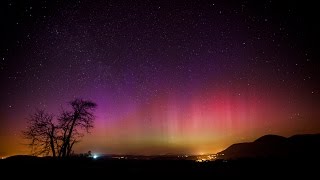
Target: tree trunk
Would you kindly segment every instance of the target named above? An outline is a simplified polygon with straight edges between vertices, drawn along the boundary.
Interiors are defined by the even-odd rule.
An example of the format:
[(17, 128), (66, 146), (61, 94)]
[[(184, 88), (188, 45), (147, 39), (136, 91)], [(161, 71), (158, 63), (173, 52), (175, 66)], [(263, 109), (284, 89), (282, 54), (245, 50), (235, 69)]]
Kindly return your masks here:
[(65, 157), (65, 151), (64, 151), (66, 143), (67, 135), (67, 133), (69, 129), (68, 126), (69, 128), (69, 123), (71, 122), (67, 122), (66, 129), (64, 129), (63, 137), (62, 142), (62, 144), (59, 150), (59, 157)]
[(76, 141), (75, 140), (70, 144), (69, 145), (67, 151), (67, 156), (70, 156), (71, 151), (73, 146)]
[(54, 137), (55, 128), (53, 124), (51, 124), (51, 131), (49, 136), (50, 138), (50, 145), (53, 157), (56, 157), (55, 146), (54, 144), (55, 136)]
[(75, 123), (78, 118), (78, 113), (75, 113), (74, 116), (72, 123), (72, 124), (68, 133), (68, 135), (65, 140), (63, 147), (62, 157), (64, 157), (68, 156), (67, 149), (68, 151), (68, 146), (70, 146), (70, 140), (73, 130)]
[(55, 159), (56, 156), (55, 149), (53, 139), (53, 137), (50, 137), (50, 142), (52, 154)]

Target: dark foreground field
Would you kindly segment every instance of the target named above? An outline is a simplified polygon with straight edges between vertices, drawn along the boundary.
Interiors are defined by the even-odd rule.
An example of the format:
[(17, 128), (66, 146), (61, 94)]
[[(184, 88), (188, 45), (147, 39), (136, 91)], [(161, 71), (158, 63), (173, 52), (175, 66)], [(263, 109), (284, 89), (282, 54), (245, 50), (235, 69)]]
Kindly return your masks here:
[(114, 160), (110, 159), (106, 160), (100, 159), (71, 159), (67, 160), (35, 158), (27, 159), (8, 159), (0, 160), (1, 170), (2, 177), (14, 178), (19, 177), (26, 179), (32, 179), (71, 178), (91, 178), (95, 179), (100, 178), (121, 178), (126, 177), (131, 179), (140, 178), (145, 178), (152, 179), (178, 177), (185, 178), (220, 177), (246, 177), (258, 179), (273, 179), (281, 177), (307, 178), (318, 177), (319, 173), (319, 159), (305, 159), (296, 157), (296, 159), (253, 159), (226, 161), (221, 160), (209, 162), (204, 162), (200, 163), (188, 160)]

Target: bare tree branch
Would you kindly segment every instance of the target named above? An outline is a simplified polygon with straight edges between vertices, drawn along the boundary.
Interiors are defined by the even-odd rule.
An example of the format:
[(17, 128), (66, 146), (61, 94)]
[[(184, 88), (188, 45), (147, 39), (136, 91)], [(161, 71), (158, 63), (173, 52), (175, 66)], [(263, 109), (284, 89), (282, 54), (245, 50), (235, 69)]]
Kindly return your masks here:
[(22, 137), (30, 141), (29, 146), (30, 146), (32, 150), (32, 154), (37, 155), (47, 155), (52, 154), (55, 158), (56, 154), (56, 150), (54, 144), (53, 144), (55, 140), (57, 134), (56, 133), (56, 127), (53, 122), (53, 115), (47, 113), (43, 110), (36, 110), (36, 112), (35, 113), (30, 115), (27, 119), (28, 120), (28, 124), (26, 130), (22, 132)]
[(31, 148), (33, 155), (51, 155), (54, 157), (63, 157), (70, 156), (72, 151), (73, 146), (81, 140), (85, 133), (90, 133), (90, 131), (93, 127), (95, 117), (93, 113), (97, 105), (91, 101), (87, 101), (80, 99), (75, 99), (69, 103), (71, 106), (71, 110), (62, 110), (62, 111), (58, 119), (58, 124), (56, 125), (53, 120), (54, 115), (46, 113), (44, 110), (38, 110), (27, 118), (28, 122), (26, 130), (22, 132), (23, 138), (29, 140), (29, 144), (28, 144)]

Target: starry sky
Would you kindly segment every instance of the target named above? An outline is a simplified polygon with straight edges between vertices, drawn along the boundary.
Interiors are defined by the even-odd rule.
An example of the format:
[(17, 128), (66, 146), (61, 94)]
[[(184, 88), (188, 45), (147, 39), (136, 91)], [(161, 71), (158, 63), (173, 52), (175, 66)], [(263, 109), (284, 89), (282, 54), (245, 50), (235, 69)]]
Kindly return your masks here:
[(29, 153), (20, 132), (26, 127), (26, 117), (36, 109), (42, 108), (56, 115), (75, 97), (89, 99), (97, 103), (95, 127), (91, 134), (87, 135), (75, 148), (76, 152), (87, 152), (125, 154), (192, 154), (215, 153), (236, 142), (251, 141), (264, 134), (276, 134), (286, 136), (301, 133), (320, 133), (320, 101), (319, 22), (315, 3), (298, 0), (289, 1), (261, 0), (217, 1), (219, 0), (169, 1), (82, 0), (74, 1), (52, 0), (28, 1), (9, 0), (1, 3), (0, 58), (0, 156)]

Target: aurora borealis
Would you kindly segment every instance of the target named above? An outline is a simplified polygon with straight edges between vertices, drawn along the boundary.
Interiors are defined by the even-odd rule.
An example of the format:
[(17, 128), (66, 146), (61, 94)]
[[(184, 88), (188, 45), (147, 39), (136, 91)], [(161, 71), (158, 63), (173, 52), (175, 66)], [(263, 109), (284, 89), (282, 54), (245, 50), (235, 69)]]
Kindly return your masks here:
[(97, 105), (95, 127), (92, 133), (84, 138), (74, 149), (78, 152), (87, 152), (123, 154), (191, 154), (214, 153), (236, 142), (253, 140), (264, 134), (276, 134), (286, 136), (301, 133), (320, 133), (320, 97), (319, 30), (315, 6), (301, 1), (226, 1), (194, 1), (190, 2), (178, 1), (91, 1), (87, 0), (75, 1), (10, 1), (4, 5), (1, 15), (2, 20), (0, 62), (0, 157), (16, 154), (25, 154), (29, 151), (18, 133), (26, 126), (26, 117), (37, 108), (43, 108), (57, 116), (62, 107), (66, 107), (66, 103), (76, 97), (93, 100)]

